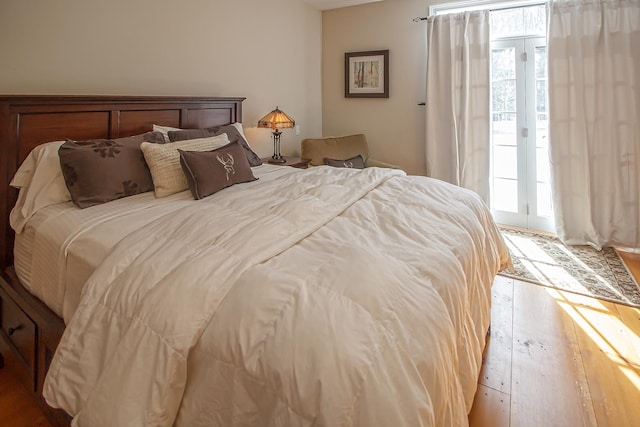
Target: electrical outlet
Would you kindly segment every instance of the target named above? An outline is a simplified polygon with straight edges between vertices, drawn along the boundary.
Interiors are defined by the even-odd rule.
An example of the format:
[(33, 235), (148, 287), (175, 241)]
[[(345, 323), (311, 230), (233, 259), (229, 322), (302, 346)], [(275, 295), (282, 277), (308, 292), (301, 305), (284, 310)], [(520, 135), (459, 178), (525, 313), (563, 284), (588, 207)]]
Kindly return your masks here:
[(296, 125), (295, 128), (295, 135), (298, 136), (300, 135), (300, 125)]

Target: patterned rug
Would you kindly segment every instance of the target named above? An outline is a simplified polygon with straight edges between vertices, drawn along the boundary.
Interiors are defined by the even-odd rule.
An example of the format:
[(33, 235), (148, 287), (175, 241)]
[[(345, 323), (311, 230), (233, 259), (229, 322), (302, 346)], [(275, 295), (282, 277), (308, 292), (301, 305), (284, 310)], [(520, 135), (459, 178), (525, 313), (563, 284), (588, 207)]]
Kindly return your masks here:
[(627, 305), (640, 306), (640, 288), (614, 249), (608, 248), (598, 251), (589, 246), (566, 246), (556, 237), (511, 228), (499, 227), (511, 253), (515, 273), (504, 271), (499, 274), (585, 295)]

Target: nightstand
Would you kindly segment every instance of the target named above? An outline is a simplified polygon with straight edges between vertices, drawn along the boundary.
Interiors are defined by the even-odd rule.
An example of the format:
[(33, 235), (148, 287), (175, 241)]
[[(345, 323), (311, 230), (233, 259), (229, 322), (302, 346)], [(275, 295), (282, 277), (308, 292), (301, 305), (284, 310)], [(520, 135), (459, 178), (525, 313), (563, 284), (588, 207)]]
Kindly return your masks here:
[(284, 163), (270, 163), (271, 157), (261, 159), (263, 162), (275, 165), (282, 166), (288, 166), (298, 168), (307, 169), (310, 159), (301, 159), (300, 157), (288, 156), (282, 156), (287, 161)]

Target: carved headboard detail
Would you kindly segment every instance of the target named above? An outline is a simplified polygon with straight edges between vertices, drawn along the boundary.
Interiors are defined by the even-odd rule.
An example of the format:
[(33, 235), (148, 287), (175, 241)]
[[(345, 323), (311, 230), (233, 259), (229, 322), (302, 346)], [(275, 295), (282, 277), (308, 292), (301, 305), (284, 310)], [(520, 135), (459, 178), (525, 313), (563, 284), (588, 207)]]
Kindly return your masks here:
[(182, 128), (200, 128), (242, 121), (242, 103), (245, 98), (207, 97), (102, 96), (19, 96), (0, 96), (0, 235), (2, 239), (0, 247), (0, 270), (4, 269), (13, 264), (13, 230), (9, 227), (8, 217), (17, 197), (17, 191), (8, 185), (18, 167), (32, 149), (42, 143), (68, 138), (79, 140), (98, 138), (116, 138), (151, 131), (153, 123)]

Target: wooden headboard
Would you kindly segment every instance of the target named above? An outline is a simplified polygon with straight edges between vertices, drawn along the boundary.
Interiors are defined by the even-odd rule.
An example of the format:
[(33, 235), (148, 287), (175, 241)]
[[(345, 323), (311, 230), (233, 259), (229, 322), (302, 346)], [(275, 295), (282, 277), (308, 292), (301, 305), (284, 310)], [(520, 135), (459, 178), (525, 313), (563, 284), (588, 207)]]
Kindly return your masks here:
[(0, 269), (4, 269), (13, 264), (13, 247), (14, 235), (8, 221), (9, 213), (17, 198), (17, 191), (9, 187), (9, 183), (21, 163), (34, 147), (43, 143), (68, 138), (78, 140), (101, 138), (115, 138), (143, 133), (151, 130), (153, 124), (185, 128), (200, 128), (242, 121), (242, 103), (245, 98), (209, 97), (162, 97), (140, 96), (0, 96), (0, 234), (2, 241), (0, 248)]

